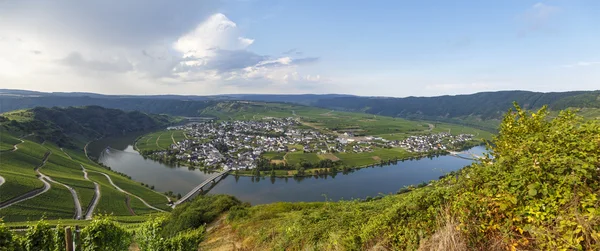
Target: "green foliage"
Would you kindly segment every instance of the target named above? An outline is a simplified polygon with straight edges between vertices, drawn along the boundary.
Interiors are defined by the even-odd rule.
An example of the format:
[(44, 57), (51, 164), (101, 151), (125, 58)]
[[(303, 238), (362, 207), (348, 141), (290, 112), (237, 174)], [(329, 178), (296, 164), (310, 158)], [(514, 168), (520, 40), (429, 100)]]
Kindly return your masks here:
[(12, 121), (2, 123), (13, 130), (17, 130), (26, 133), (35, 133), (37, 137), (53, 142), (62, 147), (76, 148), (77, 144), (69, 135), (75, 135), (88, 139), (94, 139), (114, 135), (120, 135), (124, 132), (145, 131), (169, 124), (173, 122), (174, 118), (164, 115), (149, 115), (138, 111), (130, 112), (126, 112), (114, 109), (109, 109), (97, 106), (86, 106), (88, 107), (49, 108), (37, 107), (26, 111), (22, 116), (26, 116), (29, 119), (23, 119), (18, 116), (11, 116), (14, 112), (6, 115)]
[(26, 242), (25, 243), (25, 247), (27, 251), (48, 250), (55, 250), (54, 232), (58, 230), (53, 230), (44, 220), (40, 220), (38, 223), (29, 227), (25, 235)]
[(139, 249), (143, 251), (150, 250), (163, 250), (167, 241), (162, 235), (163, 227), (167, 220), (167, 217), (156, 217), (158, 218), (151, 219), (142, 224), (139, 229), (135, 234), (135, 240), (138, 245)]
[(11, 232), (10, 231), (2, 221), (0, 218), (0, 251), (7, 251), (12, 250), (13, 242), (13, 237)]
[(435, 241), (434, 236), (454, 231), (453, 236), (463, 241), (469, 250), (600, 250), (600, 202), (597, 197), (600, 192), (600, 125), (594, 121), (585, 121), (568, 110), (550, 120), (544, 107), (536, 113), (527, 112), (516, 105), (516, 111), (508, 112), (500, 126), (500, 133), (489, 146), (490, 152), (485, 158), (451, 175), (445, 176), (427, 186), (421, 185), (400, 190), (398, 195), (386, 196), (377, 200), (312, 203), (278, 203), (257, 206), (245, 209), (232, 208), (228, 218), (236, 234), (245, 240), (247, 249), (264, 249), (363, 250), (379, 248), (391, 250), (417, 250), (428, 241)]
[(196, 229), (183, 230), (172, 237), (166, 238), (162, 235), (164, 225), (168, 222), (168, 217), (158, 217), (148, 221), (142, 225), (138, 231), (136, 232), (135, 239), (141, 251), (147, 251), (173, 250), (180, 251), (197, 250), (199, 243), (204, 239), (204, 227), (200, 227)]
[(204, 240), (205, 231), (204, 226), (198, 227), (200, 228), (185, 231), (179, 233), (175, 236), (171, 238), (167, 239), (164, 249), (158, 249), (161, 250), (184, 251), (194, 250), (198, 250), (199, 244)]
[(83, 229), (81, 233), (83, 250), (88, 251), (96, 250), (113, 251), (129, 250), (128, 249), (132, 241), (132, 235), (108, 217), (98, 217), (93, 220), (91, 224)]
[(173, 236), (177, 233), (187, 229), (195, 229), (216, 219), (219, 215), (235, 206), (241, 205), (241, 202), (233, 196), (225, 195), (207, 195), (205, 196), (198, 196), (193, 201), (179, 205), (178, 207), (174, 209), (164, 227), (164, 236)]

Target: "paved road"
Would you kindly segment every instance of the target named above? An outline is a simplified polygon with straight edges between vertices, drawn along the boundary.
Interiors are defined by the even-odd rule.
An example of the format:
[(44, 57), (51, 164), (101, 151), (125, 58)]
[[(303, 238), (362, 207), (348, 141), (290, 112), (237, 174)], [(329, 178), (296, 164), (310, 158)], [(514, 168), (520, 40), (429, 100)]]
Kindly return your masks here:
[(74, 219), (76, 219), (78, 220), (82, 218), (82, 210), (80, 202), (76, 191), (71, 187), (65, 184), (54, 180), (48, 176), (44, 175), (40, 173), (44, 179), (45, 179), (56, 184), (61, 185), (65, 187), (69, 190), (72, 195), (74, 201), (75, 207), (75, 215)]
[(53, 183), (64, 186), (65, 187), (69, 190), (72, 195), (74, 201), (75, 209), (75, 215), (74, 219), (81, 219), (82, 215), (82, 210), (79, 199), (75, 190), (71, 187), (63, 183), (53, 180), (51, 177), (47, 176), (40, 172), (40, 169), (46, 164), (47, 160), (52, 153), (52, 151), (51, 150), (45, 159), (43, 165), (37, 168), (36, 171), (40, 176), (42, 178)]
[(104, 173), (95, 171), (89, 171), (92, 172), (98, 173), (103, 175), (108, 179), (110, 184), (114, 187), (121, 192), (129, 195), (134, 197), (138, 199), (145, 205), (149, 208), (162, 212), (167, 212), (163, 210), (155, 207), (149, 204), (144, 200), (141, 198), (122, 189), (115, 184), (110, 177), (110, 176)]
[(36, 197), (48, 191), (51, 187), (51, 186), (45, 179), (45, 175), (44, 175), (39, 172), (39, 168), (43, 167), (46, 163), (49, 156), (50, 156), (51, 152), (45, 156), (43, 161), (41, 165), (34, 170), (39, 174), (39, 175), (38, 179), (44, 183), (44, 186), (42, 190), (38, 191), (37, 190), (30, 191), (17, 197), (7, 201), (9, 203), (3, 202), (7, 204), (1, 205), (1, 202), (0, 204), (0, 209), (2, 209), (13, 205)]
[[(85, 219), (88, 220), (92, 219), (94, 210), (99, 202), (101, 195), (99, 184), (97, 182), (93, 182), (95, 186), (95, 194), (93, 198), (92, 202), (90, 206), (89, 205), (85, 214)], [(84, 172), (84, 177), (86, 180), (91, 181), (88, 176), (87, 170), (80, 164), (83, 174)]]

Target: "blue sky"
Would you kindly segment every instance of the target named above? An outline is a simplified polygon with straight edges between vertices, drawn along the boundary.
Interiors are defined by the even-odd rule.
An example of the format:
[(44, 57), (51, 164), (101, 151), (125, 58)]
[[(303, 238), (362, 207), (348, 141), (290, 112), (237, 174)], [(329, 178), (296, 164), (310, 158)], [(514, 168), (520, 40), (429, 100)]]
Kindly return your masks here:
[(0, 56), (0, 88), (13, 88), (49, 91), (85, 91), (118, 94), (196, 94), (200, 95), (224, 93), (343, 93), (374, 96), (429, 96), (503, 90), (557, 91), (598, 89), (600, 78), (600, 5), (599, 1), (569, 0), (539, 1), (514, 0), (488, 1), (301, 1), (247, 0), (203, 1), (90, 1), (74, 4), (70, 1), (11, 0), (0, 3)]

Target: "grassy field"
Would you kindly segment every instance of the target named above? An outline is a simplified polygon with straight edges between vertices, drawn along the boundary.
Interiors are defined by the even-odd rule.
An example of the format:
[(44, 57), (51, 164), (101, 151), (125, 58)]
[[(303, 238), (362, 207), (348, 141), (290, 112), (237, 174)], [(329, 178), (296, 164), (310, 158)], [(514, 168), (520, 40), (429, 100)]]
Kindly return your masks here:
[(136, 146), (139, 151), (151, 151), (160, 150), (159, 146), (157, 143), (157, 141), (162, 134), (166, 132), (164, 131), (158, 131), (160, 132), (156, 132), (148, 134), (144, 136), (137, 140), (136, 145)]
[(51, 183), (52, 188), (45, 193), (31, 199), (21, 202), (9, 207), (0, 210), (0, 214), (6, 222), (15, 221), (28, 221), (39, 220), (43, 215), (48, 219), (69, 219), (74, 217), (75, 211), (73, 199), (67, 188), (57, 184)]
[(109, 182), (106, 177), (101, 174), (89, 172), (88, 177), (99, 184), (101, 189), (101, 197), (98, 205), (96, 209), (96, 214), (110, 214), (119, 216), (122, 215), (131, 215), (131, 214), (126, 204), (126, 196), (122, 193), (114, 188)]
[(276, 152), (267, 152), (262, 155), (262, 157), (263, 157), (270, 160), (283, 160), (286, 153)]
[[(19, 146), (19, 150), (14, 152), (8, 152), (0, 153), (0, 163), (2, 164), (2, 168), (0, 168), (0, 176), (5, 177), (5, 183), (0, 188), (0, 201), (5, 201), (12, 198), (32, 190), (43, 187), (43, 183), (37, 179), (34, 169), (42, 163), (43, 155), (47, 150), (47, 149), (35, 143), (27, 141)], [(35, 151), (38, 151), (42, 153), (41, 155)]]
[(378, 164), (382, 161), (391, 160), (396, 158), (400, 159), (410, 157), (412, 153), (409, 153), (403, 149), (399, 148), (386, 149), (382, 148), (375, 148), (373, 152), (353, 153), (336, 153), (335, 155), (341, 160), (343, 164), (349, 167), (357, 167)]
[[(105, 169), (88, 159), (82, 151), (73, 149), (64, 149), (64, 153), (58, 146), (49, 143), (41, 144), (25, 140), (16, 152), (9, 151), (0, 153), (0, 162), (2, 166), (0, 174), (6, 181), (0, 188), (0, 201), (4, 201), (35, 189), (43, 187), (43, 183), (37, 179), (34, 169), (41, 164), (46, 152), (52, 152), (44, 166), (39, 171), (58, 182), (66, 184), (76, 190), (84, 212), (95, 194), (93, 182), (85, 180), (81, 167), (83, 165), (89, 172), (89, 178), (100, 184), (101, 198), (94, 214), (111, 214), (119, 216), (128, 216), (132, 215), (125, 202), (125, 194), (114, 188), (103, 175), (94, 172), (106, 173), (121, 188), (144, 199), (150, 204), (167, 211), (171, 209), (167, 204), (168, 200), (164, 195), (142, 186), (137, 182), (129, 179)], [(0, 214), (6, 222), (32, 220), (37, 220), (44, 215), (49, 219), (71, 219), (74, 215), (74, 203), (71, 195), (65, 187), (52, 183), (52, 188), (47, 192), (29, 200), (24, 201), (1, 210)], [(139, 200), (132, 196), (130, 203), (136, 215), (144, 215), (157, 212), (147, 207)], [(181, 132), (177, 137), (185, 137)], [(168, 139), (172, 141), (169, 133)]]
[(288, 165), (293, 166), (298, 165), (302, 162), (304, 161), (305, 162), (316, 163), (320, 161), (320, 159), (317, 155), (316, 153), (304, 153), (300, 151), (296, 151), (298, 152), (291, 152), (287, 154), (286, 158), (285, 158)]
[(175, 142), (180, 142), (186, 139), (186, 137), (184, 133), (184, 131), (180, 130), (176, 130), (178, 131), (172, 131), (172, 136)]
[(0, 152), (5, 151), (9, 151), (13, 150), (13, 146), (17, 144), (21, 143), (21, 142), (18, 138), (14, 137), (7, 133), (0, 131)]

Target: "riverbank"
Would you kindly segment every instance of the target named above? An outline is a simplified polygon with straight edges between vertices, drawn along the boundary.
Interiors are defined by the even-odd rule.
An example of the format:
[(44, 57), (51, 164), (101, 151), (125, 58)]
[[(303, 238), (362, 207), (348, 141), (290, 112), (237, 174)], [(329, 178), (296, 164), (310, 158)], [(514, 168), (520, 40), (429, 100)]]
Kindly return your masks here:
[[(414, 160), (419, 160), (425, 158), (434, 158), (442, 156), (452, 155), (452, 150), (444, 151), (421, 153), (412, 153), (408, 156), (398, 157), (391, 159), (378, 160), (380, 161), (362, 165), (337, 166), (326, 168), (311, 168), (303, 170), (305, 174), (299, 174), (299, 170), (293, 169), (263, 170), (260, 171), (260, 175), (256, 175), (256, 171), (252, 169), (248, 170), (236, 170), (231, 173), (231, 175), (242, 177), (262, 177), (285, 178), (303, 178), (329, 176), (334, 176), (340, 174), (344, 174), (365, 168), (370, 168), (388, 166), (397, 164), (399, 162)], [(199, 170), (208, 173), (217, 173), (224, 170), (221, 168), (212, 168), (193, 166), (188, 163), (180, 161), (173, 163), (166, 163), (158, 159), (153, 158), (152, 154), (144, 155), (138, 151), (138, 154), (143, 157), (156, 161), (162, 164), (175, 166), (186, 167), (190, 169)], [(455, 151), (464, 151), (471, 148), (484, 145), (485, 141), (478, 144), (470, 144), (462, 147)]]

